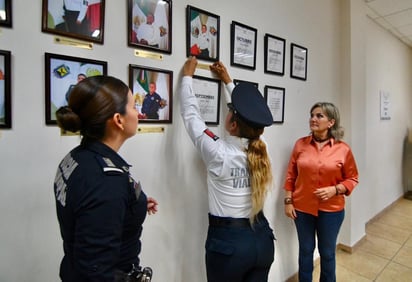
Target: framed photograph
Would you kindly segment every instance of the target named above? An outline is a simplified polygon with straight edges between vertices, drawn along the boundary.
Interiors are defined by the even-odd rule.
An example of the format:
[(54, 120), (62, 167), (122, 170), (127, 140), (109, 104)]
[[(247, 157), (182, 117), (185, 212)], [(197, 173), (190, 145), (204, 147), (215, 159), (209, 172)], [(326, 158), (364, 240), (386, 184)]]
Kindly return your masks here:
[(55, 112), (61, 107), (67, 105), (70, 94), (73, 88), (82, 80), (90, 76), (103, 75), (107, 75), (107, 62), (55, 54), (45, 53), (45, 80), (46, 98), (45, 102), (46, 108), (46, 125), (57, 125)]
[(291, 46), (291, 59), (290, 76), (297, 79), (306, 80), (307, 78), (307, 64), (308, 52), (307, 48), (292, 43)]
[(103, 44), (104, 40), (104, 27), (105, 5), (105, 0), (70, 1), (54, 0), (42, 0), (42, 30), (43, 32), (96, 43)]
[(12, 0), (0, 0), (0, 26), (8, 27), (12, 27)]
[(249, 83), (253, 84), (257, 89), (258, 87), (258, 83), (256, 82), (247, 81), (245, 80), (233, 79), (233, 83), (236, 85), (238, 85), (240, 83)]
[(0, 128), (10, 129), (12, 124), (11, 117), (11, 51), (0, 50)]
[(130, 46), (168, 54), (172, 53), (172, 0), (128, 0), (128, 45)]
[(248, 26), (234, 21), (232, 21), (231, 28), (231, 66), (237, 66), (254, 70), (256, 67), (256, 57), (257, 35), (257, 29)]
[(172, 91), (173, 87), (173, 72), (169, 70), (156, 69), (149, 67), (129, 64), (129, 86), (132, 91), (135, 101), (135, 106), (139, 113), (139, 123), (172, 123), (173, 95)]
[(273, 117), (273, 123), (283, 123), (284, 121), (284, 117), (285, 95), (285, 88), (269, 86), (265, 86), (264, 95), (264, 97), (271, 112)]
[(202, 117), (206, 124), (211, 125), (219, 125), (220, 109), (220, 96), (221, 90), (220, 85), (220, 80), (204, 77), (194, 75), (193, 78), (193, 89), (199, 105)]
[(264, 41), (264, 72), (270, 74), (280, 75), (284, 76), (285, 56), (285, 39), (268, 34), (265, 34)]
[(186, 53), (187, 57), (191, 56), (195, 56), (199, 59), (210, 61), (219, 61), (220, 27), (220, 18), (219, 16), (192, 6), (188, 5), (186, 9)]

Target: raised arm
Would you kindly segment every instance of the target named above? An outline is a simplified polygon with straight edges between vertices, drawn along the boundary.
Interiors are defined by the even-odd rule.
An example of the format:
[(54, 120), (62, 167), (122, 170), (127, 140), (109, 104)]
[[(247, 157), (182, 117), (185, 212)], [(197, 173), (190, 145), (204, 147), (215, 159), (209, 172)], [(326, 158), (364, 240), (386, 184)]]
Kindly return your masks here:
[(225, 93), (225, 99), (228, 104), (231, 103), (231, 94), (233, 90), (234, 86), (233, 82), (226, 68), (223, 63), (219, 61), (220, 62), (216, 62), (211, 65), (210, 64), (210, 69), (213, 73), (217, 75), (220, 80), (224, 83), (225, 83), (227, 91)]

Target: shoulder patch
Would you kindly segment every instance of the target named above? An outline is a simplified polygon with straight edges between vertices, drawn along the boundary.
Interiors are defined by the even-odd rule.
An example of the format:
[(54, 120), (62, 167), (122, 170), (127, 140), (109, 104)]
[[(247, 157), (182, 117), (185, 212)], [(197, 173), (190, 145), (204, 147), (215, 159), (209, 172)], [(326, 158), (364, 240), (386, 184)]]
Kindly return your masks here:
[(110, 175), (117, 175), (125, 173), (125, 172), (123, 169), (116, 167), (112, 160), (106, 157), (96, 156), (96, 158), (101, 166), (102, 168), (104, 173)]
[(216, 141), (220, 138), (219, 137), (215, 135), (212, 131), (207, 128), (208, 129), (203, 130), (205, 131), (203, 132), (215, 141)]

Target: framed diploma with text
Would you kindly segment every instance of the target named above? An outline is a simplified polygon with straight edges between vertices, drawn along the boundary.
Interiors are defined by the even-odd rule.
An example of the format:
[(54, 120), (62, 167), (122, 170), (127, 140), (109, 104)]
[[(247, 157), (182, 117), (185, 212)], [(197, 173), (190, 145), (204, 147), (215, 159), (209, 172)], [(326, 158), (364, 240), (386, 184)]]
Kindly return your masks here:
[(284, 116), (285, 94), (285, 88), (270, 86), (265, 86), (264, 97), (271, 112), (273, 117), (273, 123), (283, 123), (284, 121)]
[(307, 64), (308, 52), (307, 48), (300, 46), (296, 44), (292, 43), (291, 46), (291, 59), (290, 76), (297, 79), (306, 80), (307, 78)]
[(265, 34), (264, 41), (264, 72), (270, 74), (280, 75), (284, 76), (285, 56), (285, 39), (280, 38), (269, 34)]
[(256, 57), (257, 35), (257, 29), (248, 26), (234, 21), (232, 21), (231, 28), (231, 66), (237, 66), (254, 70), (256, 67)]
[(219, 125), (220, 101), (220, 80), (204, 77), (194, 75), (193, 78), (193, 90), (196, 98), (197, 98), (200, 110), (201, 116), (207, 125)]

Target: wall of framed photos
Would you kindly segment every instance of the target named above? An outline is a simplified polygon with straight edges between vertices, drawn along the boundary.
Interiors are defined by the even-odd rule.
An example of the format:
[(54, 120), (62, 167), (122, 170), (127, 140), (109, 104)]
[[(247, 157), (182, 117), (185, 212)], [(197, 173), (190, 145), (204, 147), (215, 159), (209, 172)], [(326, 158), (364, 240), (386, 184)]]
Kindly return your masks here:
[[(348, 200), (346, 218), (339, 240), (342, 245), (353, 246), (365, 235), (364, 224), (403, 194), (400, 174), (402, 138), (412, 123), (412, 87), (409, 82), (412, 75), (411, 50), (367, 18), (363, 0), (326, 0), (304, 1), (296, 0), (226, 1), (176, 0), (171, 2), (171, 21), (164, 20), (162, 32), (171, 38), (146, 48), (131, 36), (138, 31), (127, 25), (131, 19), (129, 1), (105, 1), (104, 42), (87, 41), (83, 47), (59, 41), (64, 35), (47, 32), (52, 25), (43, 19), (44, 8), (42, 0), (32, 0), (29, 5), (26, 1), (12, 1), (12, 26), (0, 26), (0, 49), (11, 53), (10, 93), (11, 127), (0, 129), (0, 220), (3, 224), (0, 233), (0, 281), (57, 281), (62, 247), (56, 216), (52, 184), (58, 162), (68, 151), (79, 143), (79, 136), (63, 136), (54, 122), (52, 103), (53, 92), (47, 65), (53, 70), (62, 65), (52, 60), (67, 60), (74, 69), (84, 60), (102, 73), (107, 62), (107, 74), (118, 77), (130, 85), (143, 73), (163, 80), (168, 111), (158, 121), (148, 120), (141, 122), (139, 133), (122, 147), (120, 154), (130, 163), (133, 176), (141, 181), (145, 192), (159, 201), (159, 214), (148, 217), (144, 225), (141, 262), (154, 268), (154, 281), (206, 281), (204, 262), (204, 243), (207, 227), (207, 197), (204, 167), (185, 131), (180, 116), (178, 91), (181, 68), (191, 51), (201, 56), (200, 63), (205, 66), (217, 57), (225, 63), (233, 79), (254, 82), (272, 105), (275, 117), (274, 124), (264, 132), (273, 162), (275, 183), (264, 210), (277, 237), (275, 260), (272, 266), (269, 281), (283, 281), (297, 272), (297, 241), (294, 225), (284, 216), (282, 184), (290, 152), (296, 138), (308, 134), (309, 109), (316, 101), (331, 101), (339, 106), (346, 131), (345, 140), (352, 145), (362, 179), (356, 191)], [(208, 15), (211, 19), (207, 25), (214, 40), (209, 54), (195, 48), (197, 13)], [(379, 90), (390, 92), (393, 109), (391, 120), (379, 120)], [(224, 135), (223, 121), (227, 111), (221, 101), (216, 114), (211, 117), (210, 129), (217, 135)], [(232, 51), (244, 47), (243, 42), (248, 42), (244, 52), (253, 51), (254, 60), (244, 61)], [(208, 79), (214, 79), (206, 68), (199, 67), (195, 75)], [(280, 58), (270, 54), (283, 54), (284, 62), (275, 61)], [(243, 40), (236, 41), (237, 35), (245, 32)], [(387, 65), (397, 71), (387, 73)], [(62, 91), (59, 100), (66, 94)]]

